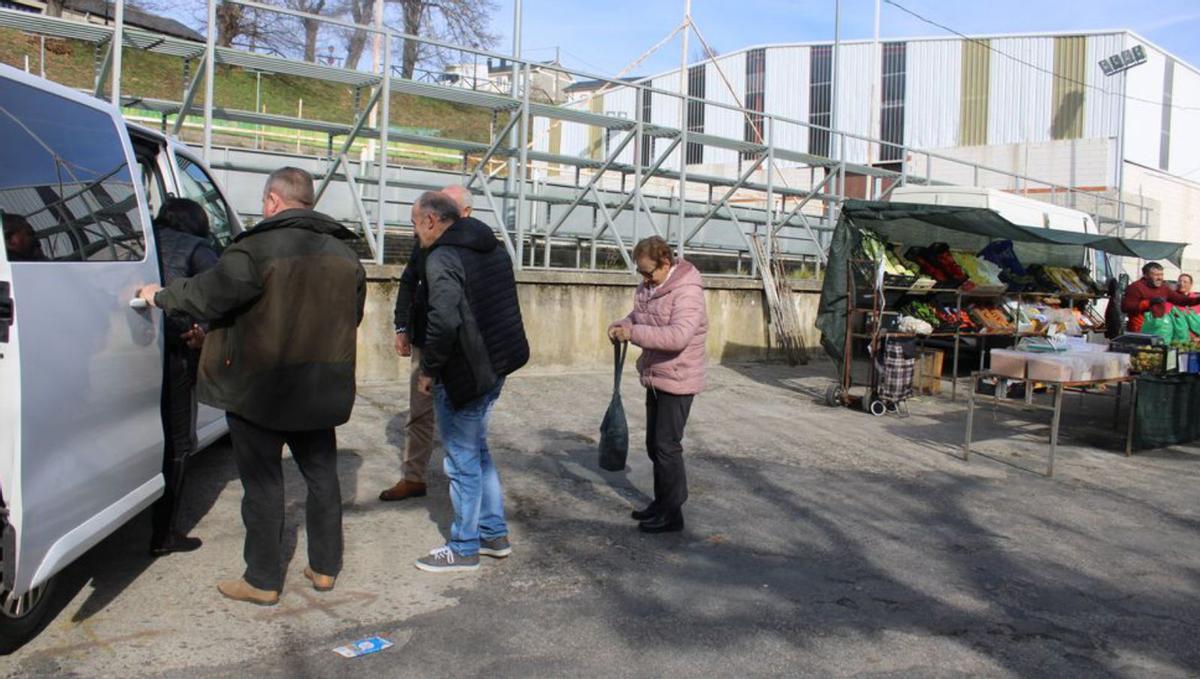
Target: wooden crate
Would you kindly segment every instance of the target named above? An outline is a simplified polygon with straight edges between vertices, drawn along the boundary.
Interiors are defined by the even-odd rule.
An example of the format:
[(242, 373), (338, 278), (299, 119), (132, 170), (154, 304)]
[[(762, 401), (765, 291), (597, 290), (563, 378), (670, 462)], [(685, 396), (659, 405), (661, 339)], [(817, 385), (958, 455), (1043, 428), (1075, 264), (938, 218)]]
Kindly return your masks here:
[(940, 349), (920, 348), (918, 352), (914, 373), (914, 391), (918, 394), (936, 395), (940, 394), (942, 385), (942, 374), (945, 351)]

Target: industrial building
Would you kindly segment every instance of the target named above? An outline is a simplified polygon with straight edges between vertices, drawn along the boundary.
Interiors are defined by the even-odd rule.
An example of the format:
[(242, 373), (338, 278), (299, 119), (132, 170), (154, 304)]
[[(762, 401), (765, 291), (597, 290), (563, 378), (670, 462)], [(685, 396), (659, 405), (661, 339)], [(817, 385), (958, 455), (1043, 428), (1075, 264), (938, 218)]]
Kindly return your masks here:
[[(690, 133), (734, 138), (835, 159), (843, 152), (840, 135), (826, 128), (846, 131), (843, 161), (899, 171), (904, 162), (917, 164), (907, 169), (937, 182), (998, 188), (1098, 213), (1100, 228), (1133, 236), (1184, 242), (1200, 241), (1200, 165), (1200, 71), (1130, 31), (1107, 31), (842, 42), (836, 52), (831, 42), (753, 46), (688, 66), (685, 94), (708, 102), (691, 101), (681, 122), (678, 69), (639, 80), (651, 90), (641, 100), (641, 118), (650, 125), (678, 128), (683, 121)], [(600, 161), (610, 144), (603, 129), (578, 123), (544, 124), (533, 139), (539, 150)], [(689, 172), (736, 177), (751, 154), (728, 148), (689, 143), (685, 151)], [(635, 119), (636, 89), (614, 85), (606, 89), (580, 90), (571, 106), (620, 118)], [(1021, 181), (1017, 174), (1114, 199), (1119, 192), (1133, 206), (1121, 210), (1113, 200), (1083, 206), (1076, 192), (1053, 195), (1054, 189)], [(640, 150), (644, 165), (667, 140), (647, 136)], [(773, 162), (782, 174), (805, 163), (777, 157)], [(776, 118), (770, 122), (720, 104), (763, 112)], [(1190, 254), (1184, 268), (1200, 269), (1200, 252)], [(617, 162), (634, 163), (632, 146), (620, 154)], [(805, 187), (810, 182), (798, 171), (792, 184)], [(664, 165), (678, 167), (678, 149)], [(856, 192), (853, 178), (844, 188), (849, 196)], [(912, 154), (915, 149), (934, 152), (938, 157)], [(980, 171), (980, 165), (1012, 174)]]

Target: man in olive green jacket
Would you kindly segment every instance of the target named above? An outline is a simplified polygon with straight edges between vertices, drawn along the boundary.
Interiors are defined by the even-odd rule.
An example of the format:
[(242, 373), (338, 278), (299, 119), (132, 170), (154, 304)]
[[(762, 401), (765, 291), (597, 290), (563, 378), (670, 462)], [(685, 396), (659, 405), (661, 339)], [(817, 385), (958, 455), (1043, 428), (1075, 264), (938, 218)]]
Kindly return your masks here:
[(278, 602), (283, 570), (281, 562), (284, 495), (281, 464), (282, 446), (287, 443), (309, 488), (306, 509), (309, 565), (303, 573), (319, 591), (331, 590), (342, 565), (341, 496), (336, 470), (335, 427), (348, 421), (355, 398), (356, 327), (362, 318), (365, 299), (365, 274), (357, 254), (344, 242), (356, 237), (331, 218), (312, 210), (314, 198), (311, 174), (296, 168), (283, 168), (272, 173), (264, 191), (263, 222), (238, 236), (213, 268), (193, 278), (177, 280), (163, 290), (152, 284), (139, 291), (139, 297), (169, 312), (179, 311), (211, 323), (199, 363), (198, 399), (226, 411), (235, 455), (244, 490), (242, 513), (247, 530), (244, 553), (247, 566), (243, 579), (218, 582), (220, 592), (231, 599), (267, 605)]

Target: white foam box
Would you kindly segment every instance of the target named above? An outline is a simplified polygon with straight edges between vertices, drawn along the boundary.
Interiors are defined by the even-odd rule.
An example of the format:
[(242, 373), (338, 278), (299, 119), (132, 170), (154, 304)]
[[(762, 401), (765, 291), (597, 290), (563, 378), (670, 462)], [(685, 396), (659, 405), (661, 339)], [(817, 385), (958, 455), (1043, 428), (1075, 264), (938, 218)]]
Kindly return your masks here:
[(1122, 353), (1110, 352), (1097, 353), (1092, 352), (1079, 355), (1091, 364), (1091, 379), (1099, 380), (1114, 379), (1128, 375), (1131, 365), (1131, 355)]
[(1032, 380), (1054, 382), (1062, 382), (1085, 381), (1093, 379), (1091, 365), (1084, 359), (1064, 352), (1053, 354), (1029, 354), (1026, 362), (1028, 378)]
[(1029, 353), (1002, 349), (991, 349), (990, 354), (990, 371), (1004, 377), (1023, 380), (1026, 376), (1027, 359), (1030, 355)]

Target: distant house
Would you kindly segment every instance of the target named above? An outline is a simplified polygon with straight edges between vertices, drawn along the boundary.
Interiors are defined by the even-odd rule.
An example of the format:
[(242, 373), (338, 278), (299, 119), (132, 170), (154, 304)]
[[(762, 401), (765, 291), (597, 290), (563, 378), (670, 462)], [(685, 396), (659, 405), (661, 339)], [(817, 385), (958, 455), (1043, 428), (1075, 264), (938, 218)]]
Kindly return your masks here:
[[(175, 20), (147, 12), (127, 5), (124, 12), (125, 24), (179, 38), (203, 42), (204, 36)], [(104, 0), (64, 0), (62, 18), (104, 25), (111, 25), (115, 17), (115, 4)], [(36, 0), (0, 0), (0, 8), (39, 13), (45, 13), (47, 4)]]
[[(476, 90), (507, 94), (511, 93), (512, 62), (505, 59), (488, 59), (483, 63), (466, 63), (450, 65), (439, 79), (442, 83)], [(531, 65), (532, 88), (530, 95), (531, 99), (542, 102), (563, 103), (567, 98), (566, 94), (575, 81), (571, 75), (561, 70), (558, 62), (552, 60)]]
[[(568, 100), (574, 100), (583, 98), (608, 86), (615, 87), (610, 81), (604, 80), (587, 80), (585, 81), (577, 81), (567, 87), (564, 91)], [(645, 80), (645, 76), (630, 76), (617, 79), (621, 82), (631, 83)]]

